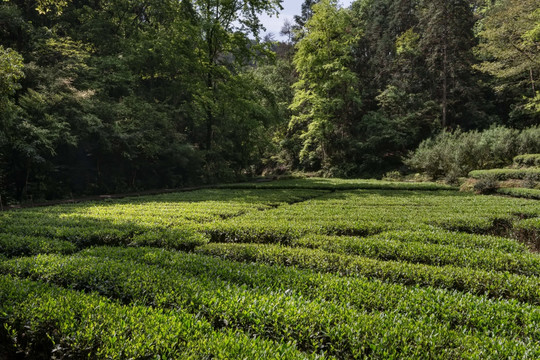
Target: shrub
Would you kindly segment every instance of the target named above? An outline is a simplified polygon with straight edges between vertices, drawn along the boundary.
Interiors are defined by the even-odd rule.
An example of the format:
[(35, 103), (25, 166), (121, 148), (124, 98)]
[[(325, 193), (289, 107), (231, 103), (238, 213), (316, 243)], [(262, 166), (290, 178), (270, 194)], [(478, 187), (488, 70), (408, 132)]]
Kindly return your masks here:
[(391, 172), (387, 172), (383, 177), (382, 180), (387, 181), (400, 181), (404, 178), (403, 177), (399, 171), (389, 171)]
[(536, 199), (540, 200), (540, 189), (518, 188), (502, 188), (497, 190), (497, 193), (510, 196), (517, 197), (527, 198), (532, 199)]
[(471, 171), (477, 169), (487, 169), (507, 166), (511, 164), (514, 157), (520, 154), (540, 152), (540, 125), (520, 131), (503, 127), (493, 127), (482, 132), (475, 131), (463, 132), (459, 129), (453, 132), (443, 132), (434, 138), (426, 140), (413, 152), (404, 161), (406, 165), (414, 169), (424, 172), (433, 178), (443, 178), (449, 176), (453, 178), (465, 176)]
[(499, 185), (499, 184), (496, 177), (494, 176), (487, 176), (479, 179), (473, 186), (474, 191), (480, 194), (489, 194), (494, 192), (498, 189)]
[(513, 161), (516, 166), (521, 167), (540, 167), (540, 154), (525, 154), (523, 155), (519, 155), (515, 157), (514, 157)]
[(540, 180), (540, 169), (532, 168), (528, 168), (524, 169), (499, 169), (477, 170), (471, 171), (468, 176), (477, 179), (481, 179), (492, 178), (500, 181), (512, 179), (520, 179), (530, 181), (536, 181)]

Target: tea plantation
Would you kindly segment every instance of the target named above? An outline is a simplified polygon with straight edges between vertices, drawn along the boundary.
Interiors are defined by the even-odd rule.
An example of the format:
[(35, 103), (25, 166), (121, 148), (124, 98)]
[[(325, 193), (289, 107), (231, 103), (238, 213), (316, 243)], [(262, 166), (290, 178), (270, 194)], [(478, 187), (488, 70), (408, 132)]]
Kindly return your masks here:
[(230, 185), (210, 189), (0, 212), (0, 359), (362, 359), (540, 359), (540, 201), (533, 199), (463, 193), (442, 185), (356, 180), (304, 179)]

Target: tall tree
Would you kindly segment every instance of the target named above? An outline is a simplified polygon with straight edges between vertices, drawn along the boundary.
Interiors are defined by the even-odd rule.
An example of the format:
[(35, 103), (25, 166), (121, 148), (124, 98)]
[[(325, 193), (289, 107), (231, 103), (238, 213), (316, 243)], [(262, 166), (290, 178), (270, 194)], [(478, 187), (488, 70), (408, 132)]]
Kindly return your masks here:
[(497, 80), (495, 85), (500, 95), (505, 94), (513, 100), (516, 105), (510, 116), (516, 118), (513, 125), (522, 127), (540, 122), (540, 9), (536, 0), (500, 0), (487, 9), (486, 16), (481, 22), (479, 36), (481, 41), (477, 49), (479, 54), (485, 60), (477, 67), (481, 70), (494, 76)]
[[(417, 59), (420, 54), (407, 57), (411, 60), (410, 64), (398, 64), (396, 60), (398, 56), (396, 43), (406, 32), (413, 33), (418, 25), (418, 13), (417, 9), (419, 0), (367, 0), (354, 2), (352, 7), (354, 26), (361, 29), (362, 35), (355, 46), (355, 72), (359, 75), (365, 107), (369, 110), (375, 110), (379, 107), (376, 98), (389, 84), (402, 87), (408, 92), (415, 91), (411, 88), (416, 85), (422, 88), (422, 84), (414, 84), (414, 80), (405, 83), (404, 79), (409, 78), (409, 74), (421, 72)], [(419, 76), (417, 80), (425, 78), (425, 73), (424, 76)], [(414, 70), (410, 66), (414, 64)]]
[(471, 96), (471, 89), (475, 86), (470, 82), (473, 78), (471, 69), (474, 62), (472, 50), (475, 44), (473, 29), (474, 23), (474, 15), (468, 0), (425, 0), (420, 12), (419, 23), (421, 37), (419, 45), (424, 55), (432, 82), (432, 94), (439, 102), (441, 109), (441, 126), (444, 128), (457, 125), (461, 122), (453, 111), (456, 104)]
[(280, 7), (281, 0), (264, 1), (260, 0), (194, 0), (194, 6), (199, 18), (202, 35), (204, 58), (201, 59), (208, 94), (205, 98), (206, 118), (206, 138), (204, 146), (208, 150), (212, 150), (215, 134), (215, 127), (218, 126), (219, 111), (217, 100), (220, 84), (237, 71), (234, 67), (247, 64), (254, 54), (255, 49), (249, 36), (253, 35), (256, 39), (263, 27), (259, 19), (261, 13), (275, 14)]
[(292, 29), (294, 33), (294, 39), (296, 43), (303, 37), (304, 37), (307, 31), (306, 24), (310, 20), (314, 13), (313, 6), (321, 1), (319, 0), (304, 0), (301, 6), (301, 13), (294, 16), (294, 25), (292, 25)]
[(294, 114), (289, 124), (289, 128), (292, 134), (296, 134), (302, 143), (302, 148), (299, 157), (307, 169), (322, 169), (326, 171), (345, 174), (351, 169), (345, 169), (352, 149), (350, 142), (353, 136), (355, 116), (360, 103), (357, 77), (351, 69), (352, 55), (352, 46), (356, 36), (351, 24), (350, 14), (348, 10), (339, 8), (336, 0), (324, 0), (313, 6), (314, 14), (306, 25), (308, 31), (305, 37), (298, 43), (294, 61), (299, 78), (294, 85), (295, 94), (291, 109)]
[(23, 57), (15, 51), (7, 47), (7, 49), (0, 45), (0, 197), (6, 186), (4, 183), (7, 171), (7, 165), (9, 160), (11, 137), (12, 130), (15, 125), (14, 119), (17, 117), (15, 115), (18, 110), (11, 96), (20, 88), (19, 80), (24, 76), (23, 67)]
[(14, 50), (9, 48), (5, 48), (0, 44), (0, 103), (7, 101), (9, 96), (14, 94), (15, 90), (20, 88), (19, 80), (24, 76), (23, 67), (23, 59), (21, 55)]
[(296, 25), (300, 27), (304, 27), (314, 14), (313, 6), (321, 1), (319, 0), (304, 0), (304, 1), (301, 6), (301, 14), (299, 15), (295, 15), (294, 18)]

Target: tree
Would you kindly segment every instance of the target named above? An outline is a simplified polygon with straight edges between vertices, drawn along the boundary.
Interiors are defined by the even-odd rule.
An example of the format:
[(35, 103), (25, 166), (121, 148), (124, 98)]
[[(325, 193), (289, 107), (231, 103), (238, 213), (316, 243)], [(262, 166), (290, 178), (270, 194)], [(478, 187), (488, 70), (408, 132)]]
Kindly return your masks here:
[(260, 101), (263, 109), (271, 110), (268, 117), (273, 119), (270, 126), (265, 127), (268, 133), (273, 135), (268, 139), (272, 141), (269, 145), (267, 153), (262, 156), (265, 166), (265, 170), (275, 170), (279, 171), (290, 170), (298, 166), (295, 159), (300, 150), (287, 137), (287, 129), (289, 120), (291, 116), (291, 111), (289, 107), (293, 99), (293, 91), (292, 86), (297, 79), (294, 67), (289, 55), (282, 58), (278, 58), (275, 62), (260, 65), (250, 71), (256, 80), (257, 88), (263, 91)]
[(15, 51), (9, 48), (5, 48), (0, 44), (0, 101), (6, 101), (8, 96), (13, 95), (15, 91), (20, 88), (20, 84), (17, 82), (24, 76), (23, 67), (23, 57)]
[(354, 135), (354, 121), (360, 102), (359, 93), (357, 88), (358, 80), (355, 74), (350, 68), (352, 59), (352, 45), (356, 36), (354, 30), (350, 25), (351, 21), (349, 11), (338, 7), (336, 0), (323, 0), (313, 7), (314, 13), (306, 25), (308, 31), (305, 37), (298, 43), (294, 61), (299, 78), (294, 85), (295, 93), (291, 108), (294, 114), (289, 124), (290, 136), (298, 135), (303, 147), (298, 157), (306, 169), (322, 169), (326, 171), (347, 172), (352, 148), (350, 141)]
[(433, 98), (438, 99), (441, 109), (441, 126), (445, 128), (459, 124), (460, 120), (453, 111), (458, 103), (471, 97), (471, 92), (474, 85), (471, 81), (474, 77), (471, 70), (474, 63), (472, 50), (475, 44), (473, 29), (474, 23), (474, 15), (468, 0), (430, 0), (424, 2), (419, 17), (420, 39), (419, 46), (424, 55), (432, 85)]
[[(497, 80), (495, 84), (498, 92), (512, 98), (517, 106), (512, 111), (518, 119), (517, 125), (522, 126), (531, 125), (538, 121), (540, 117), (539, 107), (540, 93), (540, 10), (536, 1), (532, 0), (500, 0), (487, 9), (486, 16), (481, 22), (479, 36), (481, 41), (477, 48), (478, 54), (485, 60), (477, 67), (481, 70), (494, 76)], [(524, 124), (519, 124), (520, 120)]]
[(15, 120), (18, 109), (11, 98), (15, 91), (20, 88), (19, 80), (24, 76), (23, 67), (23, 57), (15, 51), (9, 48), (5, 48), (0, 44), (0, 196), (7, 185), (4, 184), (7, 170), (6, 163), (8, 162), (9, 152), (10, 134), (15, 124)]
[(313, 15), (314, 12), (313, 7), (316, 4), (320, 2), (320, 0), (304, 0), (301, 7), (301, 15), (295, 15), (294, 18), (295, 23), (292, 27), (295, 42), (298, 42), (305, 34), (307, 30), (306, 25)]
[(304, 1), (301, 7), (301, 14), (299, 15), (295, 15), (294, 18), (296, 25), (301, 28), (306, 26), (307, 22), (310, 20), (314, 13), (313, 6), (321, 1), (319, 0), (304, 0)]
[(204, 146), (207, 150), (211, 150), (214, 142), (214, 129), (217, 125), (219, 109), (216, 101), (220, 87), (219, 82), (223, 83), (235, 71), (234, 67), (248, 64), (257, 49), (249, 38), (250, 34), (257, 38), (263, 27), (259, 20), (258, 15), (264, 12), (270, 14), (275, 13), (280, 6), (281, 0), (264, 1), (260, 0), (194, 0), (194, 8), (198, 15), (199, 25), (202, 32), (201, 46), (204, 56), (201, 60), (208, 95), (204, 95), (206, 112), (206, 138)]
[(419, 0), (366, 0), (354, 2), (351, 8), (353, 21), (352, 25), (362, 34), (354, 45), (354, 71), (358, 77), (362, 100), (362, 107), (357, 119), (355, 138), (357, 172), (368, 175), (379, 174), (396, 168), (401, 162), (402, 156), (418, 145), (420, 141), (431, 134), (438, 114), (434, 109), (434, 103), (431, 99), (429, 76), (422, 51), (419, 44), (422, 31), (419, 27)]
[(413, 34), (418, 25), (418, 0), (367, 0), (354, 2), (352, 7), (354, 24), (363, 34), (355, 45), (355, 70), (359, 75), (366, 103), (369, 108), (373, 110), (377, 103), (375, 99), (379, 92), (396, 79), (402, 80), (402, 64), (396, 64), (397, 50), (396, 42), (408, 31)]
[(294, 36), (294, 31), (293, 24), (287, 19), (285, 19), (284, 23), (280, 31), (280, 35), (282, 36), (286, 36), (287, 40), (286, 39), (286, 44), (292, 44)]

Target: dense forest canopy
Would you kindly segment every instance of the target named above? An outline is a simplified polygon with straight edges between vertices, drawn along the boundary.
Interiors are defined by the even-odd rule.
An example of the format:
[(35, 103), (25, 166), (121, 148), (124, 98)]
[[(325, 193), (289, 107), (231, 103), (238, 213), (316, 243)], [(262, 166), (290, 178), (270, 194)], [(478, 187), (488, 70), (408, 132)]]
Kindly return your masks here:
[(264, 29), (259, 19), (262, 14), (277, 15), (281, 0), (76, 0), (50, 1), (0, 1), (0, 196), (18, 200), (46, 198), (234, 180), (266, 172), (313, 171), (329, 176), (374, 176), (402, 166), (403, 157), (425, 140), (447, 130), (483, 130), (498, 124), (517, 129), (540, 125), (540, 10), (537, 0), (357, 0), (348, 8), (341, 8), (336, 0), (306, 0), (293, 23), (286, 23), (282, 32), (287, 40), (278, 42), (262, 36)]

